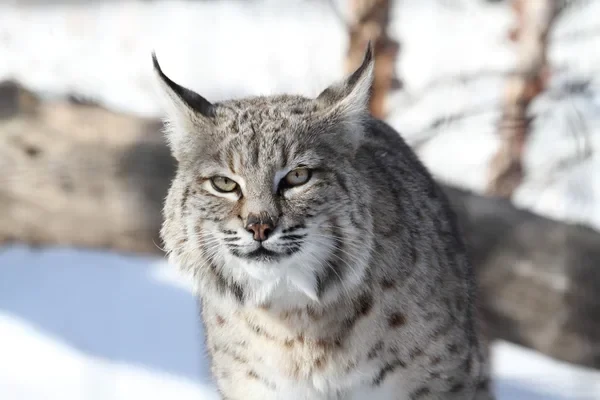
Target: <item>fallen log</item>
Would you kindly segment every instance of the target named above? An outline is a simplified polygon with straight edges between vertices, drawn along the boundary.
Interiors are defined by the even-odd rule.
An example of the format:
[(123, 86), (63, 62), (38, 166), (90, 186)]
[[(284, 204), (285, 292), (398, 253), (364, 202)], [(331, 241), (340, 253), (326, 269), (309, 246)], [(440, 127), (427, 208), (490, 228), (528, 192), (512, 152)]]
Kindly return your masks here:
[(443, 186), (456, 211), (468, 244), (471, 258), (476, 269), (480, 293), (481, 310), (489, 336), (503, 339), (535, 349), (557, 359), (600, 369), (600, 260), (600, 233), (588, 227), (560, 222), (514, 207), (510, 201), (502, 198), (486, 197), (448, 186)]
[[(115, 113), (91, 104), (75, 104), (64, 101), (40, 102), (33, 95), (13, 84), (0, 84), (0, 242), (18, 241), (36, 245), (63, 245), (128, 252), (161, 254), (158, 232), (161, 221), (161, 207), (176, 166), (163, 140), (160, 121)], [(485, 197), (443, 185), (456, 210), (478, 273), (482, 313), (489, 335), (533, 348), (559, 359), (600, 369), (600, 274), (600, 233), (582, 226), (565, 224), (516, 208), (507, 200)]]
[(119, 114), (92, 105), (57, 102), (42, 103), (32, 100), (31, 94), (11, 83), (5, 83), (0, 86), (0, 136), (0, 241), (16, 240), (36, 245), (68, 245), (93, 248), (107, 248), (128, 252), (159, 253), (158, 228), (161, 222), (161, 208), (175, 165), (163, 141), (160, 121)]

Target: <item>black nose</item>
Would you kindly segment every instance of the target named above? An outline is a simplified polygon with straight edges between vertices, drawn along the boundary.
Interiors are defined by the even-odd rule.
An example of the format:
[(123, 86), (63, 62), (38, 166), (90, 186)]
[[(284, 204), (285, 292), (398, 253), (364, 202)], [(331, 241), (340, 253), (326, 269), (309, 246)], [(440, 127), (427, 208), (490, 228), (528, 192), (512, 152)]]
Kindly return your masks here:
[(273, 219), (267, 215), (263, 214), (259, 215), (255, 214), (249, 214), (247, 221), (245, 229), (253, 235), (254, 240), (258, 241), (262, 241), (266, 240), (273, 231), (275, 229), (275, 225)]

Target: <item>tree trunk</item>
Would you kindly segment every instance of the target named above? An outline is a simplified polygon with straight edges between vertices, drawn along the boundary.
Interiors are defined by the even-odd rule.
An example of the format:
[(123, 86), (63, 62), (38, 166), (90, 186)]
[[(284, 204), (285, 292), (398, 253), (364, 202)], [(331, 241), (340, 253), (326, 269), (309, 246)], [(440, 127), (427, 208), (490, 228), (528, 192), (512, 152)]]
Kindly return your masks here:
[[(158, 234), (161, 222), (161, 208), (174, 171), (175, 164), (162, 138), (160, 121), (113, 113), (92, 105), (70, 104), (66, 102), (39, 103), (35, 97), (13, 85), (0, 85), (0, 242), (17, 241), (40, 245), (61, 245), (160, 254)], [(562, 360), (600, 368), (600, 267), (600, 234), (590, 229), (550, 220), (516, 208), (507, 200), (483, 197), (443, 185), (454, 206), (465, 234), (478, 275), (482, 312), (489, 332), (492, 336), (525, 345)]]
[(386, 98), (391, 89), (398, 88), (401, 84), (395, 77), (395, 63), (399, 48), (399, 44), (389, 36), (387, 31), (390, 21), (392, 0), (350, 0), (351, 16), (351, 24), (349, 28), (349, 48), (347, 53), (346, 72), (351, 74), (360, 64), (368, 42), (372, 41), (374, 49), (375, 65), (373, 88), (370, 104), (370, 110), (372, 115), (379, 118), (384, 118), (386, 114)]
[(527, 114), (529, 106), (533, 99), (546, 88), (550, 75), (550, 69), (547, 58), (548, 36), (559, 10), (558, 0), (513, 0), (512, 7), (517, 17), (517, 26), (509, 33), (511, 40), (517, 42), (518, 64), (516, 72), (509, 77), (507, 82), (503, 108), (498, 130), (501, 142), (500, 147), (490, 163), (486, 193), (490, 195), (510, 198), (515, 190), (521, 183), (524, 177), (523, 162), (523, 152), (528, 133), (530, 129), (531, 120)]

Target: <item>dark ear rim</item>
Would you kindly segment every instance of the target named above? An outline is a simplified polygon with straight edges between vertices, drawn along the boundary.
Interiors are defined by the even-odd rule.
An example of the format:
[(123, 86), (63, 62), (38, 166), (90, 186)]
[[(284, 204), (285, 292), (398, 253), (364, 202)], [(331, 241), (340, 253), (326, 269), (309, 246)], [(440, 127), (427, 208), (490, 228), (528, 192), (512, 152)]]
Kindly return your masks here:
[(367, 48), (363, 57), (362, 63), (350, 76), (347, 80), (348, 86), (353, 87), (363, 75), (365, 71), (370, 65), (373, 59), (373, 47), (372, 42), (370, 39), (367, 44)]
[(197, 93), (178, 84), (172, 80), (163, 72), (156, 55), (155, 51), (152, 51), (151, 55), (154, 69), (156, 73), (168, 88), (183, 102), (190, 108), (206, 117), (213, 118), (216, 114), (215, 110), (216, 108), (213, 104)]
[[(342, 82), (335, 85), (331, 86), (324, 90), (317, 96), (316, 100), (321, 101), (328, 102), (334, 99), (342, 98), (349, 94), (352, 91), (363, 76), (368, 68), (370, 68), (373, 61), (373, 48), (372, 41), (368, 40), (367, 47), (360, 66)], [(369, 90), (369, 97), (372, 90), (372, 81)]]

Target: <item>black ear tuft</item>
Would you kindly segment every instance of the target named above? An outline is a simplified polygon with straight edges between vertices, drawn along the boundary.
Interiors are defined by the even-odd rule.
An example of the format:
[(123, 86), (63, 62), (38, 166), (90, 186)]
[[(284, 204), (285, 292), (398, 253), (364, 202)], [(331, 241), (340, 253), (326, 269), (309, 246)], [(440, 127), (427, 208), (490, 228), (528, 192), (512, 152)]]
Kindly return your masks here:
[(352, 74), (342, 81), (334, 84), (325, 89), (316, 99), (321, 105), (330, 111), (336, 112), (342, 115), (352, 116), (361, 115), (368, 111), (368, 104), (371, 93), (374, 63), (373, 56), (373, 48), (371, 42), (369, 41), (362, 63)]
[(162, 70), (154, 51), (152, 53), (152, 61), (155, 72), (171, 93), (177, 97), (190, 108), (206, 117), (211, 118), (215, 116), (215, 106), (197, 93), (178, 84), (169, 78)]
[(367, 44), (367, 48), (361, 64), (357, 70), (353, 72), (347, 80), (348, 86), (353, 87), (365, 73), (366, 69), (372, 68), (371, 64), (373, 60), (373, 49), (372, 42), (370, 39)]

